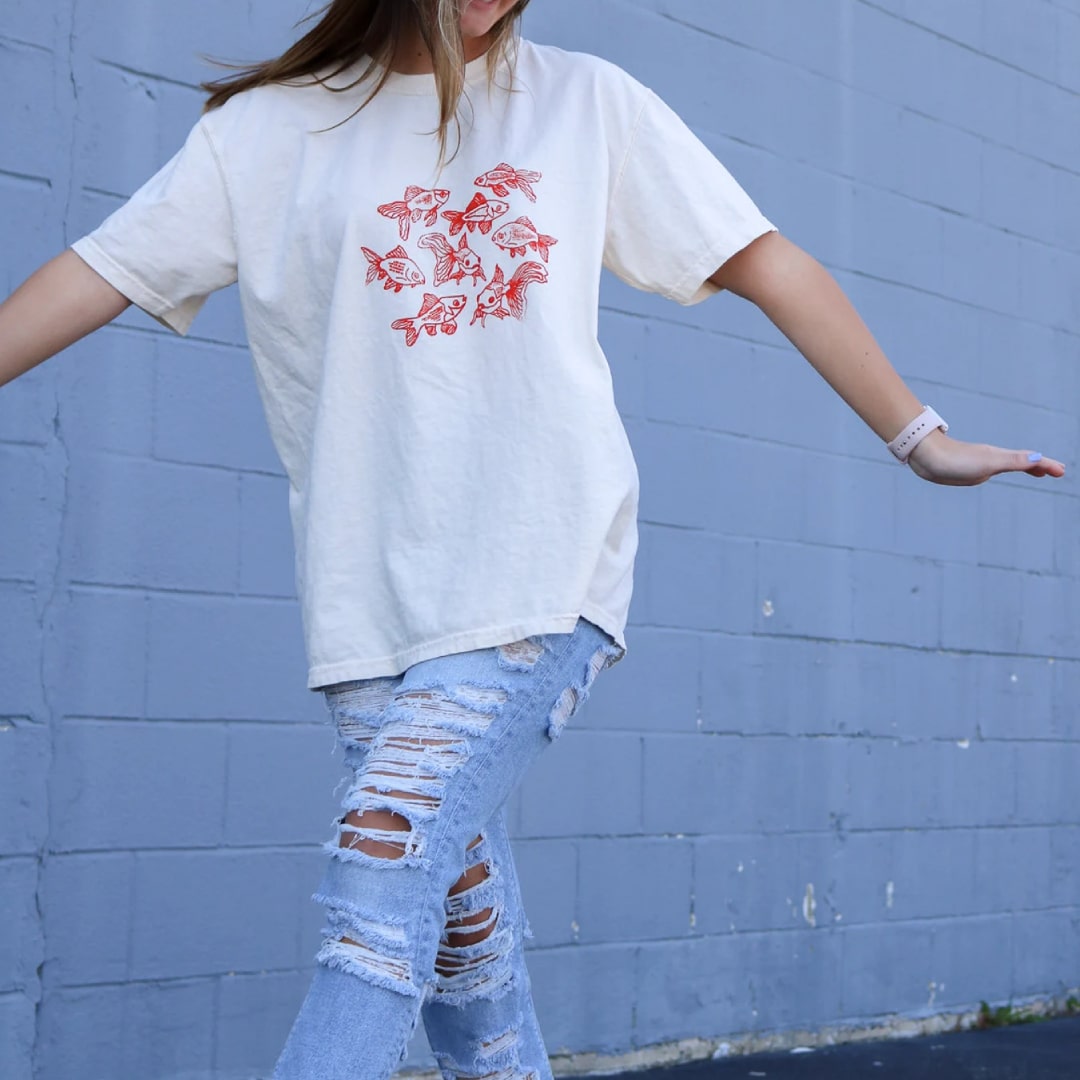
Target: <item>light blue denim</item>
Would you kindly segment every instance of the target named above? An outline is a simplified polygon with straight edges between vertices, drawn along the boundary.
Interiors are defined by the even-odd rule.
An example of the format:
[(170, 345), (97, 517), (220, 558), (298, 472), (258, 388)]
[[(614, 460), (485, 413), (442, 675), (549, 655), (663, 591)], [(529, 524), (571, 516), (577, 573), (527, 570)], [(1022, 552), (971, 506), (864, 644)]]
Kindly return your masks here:
[[(624, 652), (605, 631), (581, 617), (572, 633), (541, 635), (505, 645), (443, 656), (416, 664), (399, 676), (339, 683), (323, 689), (352, 778), (332, 839), (323, 844), (329, 863), (313, 899), (328, 910), (313, 980), (273, 1073), (274, 1080), (385, 1080), (401, 1064), (420, 1017), (445, 1080), (552, 1080), (550, 1067), (533, 1006), (523, 947), (529, 933), (504, 819), (504, 805), (536, 757), (554, 740), (587, 696), (594, 677)], [(367, 811), (398, 814), (397, 819), (362, 818)], [(398, 830), (370, 826), (396, 824)]]

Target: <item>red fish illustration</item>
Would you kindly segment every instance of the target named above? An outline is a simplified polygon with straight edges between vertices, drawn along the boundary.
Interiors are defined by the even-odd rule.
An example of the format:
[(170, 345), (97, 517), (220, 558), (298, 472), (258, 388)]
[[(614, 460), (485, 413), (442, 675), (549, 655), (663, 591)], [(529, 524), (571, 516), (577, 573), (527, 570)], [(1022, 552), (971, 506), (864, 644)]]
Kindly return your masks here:
[(478, 319), (485, 327), (487, 315), (493, 316), (501, 320), (509, 315), (519, 320), (524, 317), (527, 305), (526, 290), (530, 283), (548, 281), (548, 272), (539, 262), (526, 262), (521, 265), (510, 279), (506, 282), (501, 266), (497, 266), (489, 284), (477, 297), (477, 306), (470, 323), (471, 327)]
[(422, 329), (432, 338), (439, 331), (447, 335), (453, 335), (457, 329), (457, 318), (466, 305), (466, 297), (462, 295), (454, 295), (441, 298), (433, 294), (426, 293), (417, 316), (395, 320), (391, 325), (392, 329), (405, 331), (406, 345), (410, 347), (416, 343)]
[(397, 201), (379, 205), (377, 209), (380, 215), (397, 220), (401, 239), (406, 241), (409, 237), (410, 223), (418, 222), (422, 217), (426, 226), (435, 225), (440, 208), (446, 203), (450, 195), (449, 189), (423, 189), (418, 186), (413, 185), (406, 188), (403, 201)]
[(474, 286), (480, 280), (486, 280), (480, 259), (468, 245), (467, 235), (462, 234), (457, 250), (452, 246), (444, 235), (437, 233), (430, 233), (422, 237), (418, 242), (419, 246), (433, 251), (436, 257), (434, 284), (437, 287), (451, 280), (459, 283), (467, 276), (472, 276)]
[(521, 191), (532, 202), (536, 202), (536, 196), (531, 186), (543, 178), (540, 172), (516, 169), (504, 162), (475, 179), (474, 184), (478, 187), (489, 187), (496, 196), (505, 197), (511, 188)]
[(417, 264), (410, 258), (404, 248), (400, 245), (381, 258), (376, 252), (366, 247), (361, 248), (369, 262), (365, 284), (370, 284), (378, 278), (384, 281), (384, 290), (392, 289), (399, 294), (403, 287), (415, 287), (426, 283), (425, 276)]
[(477, 192), (464, 211), (443, 211), (442, 216), (451, 222), (449, 236), (454, 236), (465, 227), (470, 233), (477, 227), (483, 235), (487, 235), (492, 229), (494, 221), (508, 211), (509, 203), (497, 200), (489, 200), (481, 193)]
[(528, 248), (538, 252), (544, 262), (548, 262), (549, 248), (558, 242), (554, 237), (539, 233), (529, 218), (523, 216), (501, 228), (492, 236), (492, 242), (507, 251), (512, 258), (518, 254), (524, 256)]

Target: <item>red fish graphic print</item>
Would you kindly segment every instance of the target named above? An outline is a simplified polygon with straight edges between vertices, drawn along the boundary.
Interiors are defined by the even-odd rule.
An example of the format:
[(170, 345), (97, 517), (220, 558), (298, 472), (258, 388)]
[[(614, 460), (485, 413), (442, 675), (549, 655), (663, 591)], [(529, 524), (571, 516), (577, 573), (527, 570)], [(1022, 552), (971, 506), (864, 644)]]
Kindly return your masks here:
[(477, 297), (477, 306), (469, 325), (480, 321), (482, 327), (486, 325), (487, 316), (493, 316), (501, 320), (509, 315), (519, 320), (523, 319), (527, 308), (526, 290), (529, 284), (547, 282), (549, 273), (540, 263), (528, 262), (522, 264), (507, 283), (501, 266), (497, 266), (490, 283)]
[(449, 236), (455, 236), (465, 228), (471, 233), (478, 228), (482, 235), (486, 235), (491, 231), (494, 221), (505, 214), (509, 209), (509, 202), (497, 200), (488, 200), (482, 193), (477, 192), (464, 211), (443, 211), (442, 216), (450, 222)]
[(474, 181), (475, 187), (489, 187), (493, 194), (499, 197), (506, 197), (511, 189), (519, 190), (532, 202), (536, 202), (536, 195), (531, 185), (540, 181), (542, 174), (536, 171), (516, 169), (504, 162), (498, 164), (495, 168), (477, 177)]
[(422, 329), (433, 338), (440, 330), (443, 334), (452, 335), (457, 331), (457, 317), (465, 308), (468, 299), (463, 295), (453, 295), (440, 298), (434, 294), (426, 293), (417, 316), (395, 320), (391, 325), (392, 329), (405, 331), (405, 342), (408, 347), (415, 345)]
[(550, 247), (558, 242), (554, 237), (539, 233), (529, 218), (523, 216), (501, 228), (491, 238), (494, 244), (508, 252), (512, 259), (517, 254), (524, 256), (528, 248), (538, 253), (544, 262), (548, 261)]
[(419, 246), (432, 251), (436, 258), (434, 285), (438, 287), (451, 280), (460, 283), (467, 276), (472, 277), (474, 286), (479, 282), (486, 279), (480, 259), (468, 244), (467, 235), (463, 234), (456, 250), (443, 234), (431, 233), (422, 237), (418, 242)]
[(379, 205), (377, 209), (380, 215), (397, 220), (401, 240), (409, 240), (410, 224), (424, 219), (424, 224), (429, 227), (436, 223), (439, 210), (449, 199), (450, 191), (446, 189), (424, 189), (418, 186), (413, 185), (406, 188), (403, 200)]
[(408, 255), (407, 251), (400, 245), (382, 258), (374, 251), (366, 247), (361, 248), (369, 263), (366, 280), (366, 284), (370, 284), (377, 279), (383, 280), (385, 290), (393, 290), (399, 294), (404, 287), (415, 287), (426, 283), (426, 279), (420, 268)]

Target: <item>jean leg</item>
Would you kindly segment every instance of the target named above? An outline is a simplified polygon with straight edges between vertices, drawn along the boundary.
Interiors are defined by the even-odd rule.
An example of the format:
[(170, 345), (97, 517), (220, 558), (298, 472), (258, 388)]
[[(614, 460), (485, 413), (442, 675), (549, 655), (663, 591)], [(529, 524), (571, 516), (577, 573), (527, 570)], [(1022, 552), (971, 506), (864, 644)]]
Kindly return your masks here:
[[(471, 866), (485, 866), (487, 876), (471, 887), (447, 898), (447, 925), (436, 963), (437, 977), (432, 993), (422, 1008), (422, 1016), (430, 1045), (446, 1080), (487, 1077), (527, 1077), (531, 1080), (552, 1080), (551, 1069), (535, 1013), (524, 953), (525, 916), (502, 808), (480, 834), (481, 843), (467, 853)], [(507, 934), (456, 947), (453, 941), (472, 936), (461, 934), (462, 925), (482, 925), (490, 920)]]
[[(314, 898), (328, 909), (326, 932), (312, 984), (274, 1072), (274, 1080), (386, 1080), (402, 1060), (425, 999), (435, 990), (437, 956), (446, 921), (446, 896), (468, 862), (468, 848), (520, 781), (528, 767), (587, 696), (590, 678), (615, 658), (615, 648), (603, 631), (582, 619), (573, 634), (547, 635), (511, 646), (454, 654), (414, 665), (401, 680), (359, 756), (355, 782), (343, 801), (337, 836), (323, 846), (331, 859)], [(460, 985), (479, 978), (489, 993), (514, 981), (513, 923), (512, 919), (477, 945), (476, 956), (492, 954), (480, 973), (443, 976)], [(391, 815), (404, 824), (402, 830), (383, 827)]]

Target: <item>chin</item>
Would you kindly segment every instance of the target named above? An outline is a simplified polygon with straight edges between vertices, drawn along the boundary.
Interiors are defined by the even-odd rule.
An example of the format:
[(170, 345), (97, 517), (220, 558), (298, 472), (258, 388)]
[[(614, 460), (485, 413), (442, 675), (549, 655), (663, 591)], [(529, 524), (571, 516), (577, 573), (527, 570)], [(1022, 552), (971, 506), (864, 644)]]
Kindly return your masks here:
[(470, 38), (481, 38), (489, 34), (503, 13), (499, 0), (471, 0), (461, 16), (461, 29), (463, 37)]

